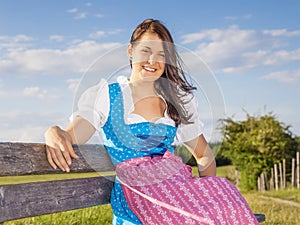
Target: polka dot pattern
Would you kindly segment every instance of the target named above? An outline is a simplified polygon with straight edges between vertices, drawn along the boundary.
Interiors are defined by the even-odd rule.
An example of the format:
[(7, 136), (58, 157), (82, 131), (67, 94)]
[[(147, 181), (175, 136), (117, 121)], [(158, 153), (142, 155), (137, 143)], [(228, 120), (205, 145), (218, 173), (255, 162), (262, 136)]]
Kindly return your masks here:
[(146, 156), (163, 155), (168, 150), (174, 153), (174, 149), (172, 145), (176, 134), (177, 128), (172, 126), (161, 123), (144, 122), (132, 124), (126, 124), (124, 118), (124, 112), (123, 97), (121, 89), (118, 83), (109, 84), (110, 106), (110, 111), (108, 119), (106, 123), (103, 127), (104, 139), (104, 144), (107, 148), (112, 160), (115, 165), (126, 160), (133, 158)]

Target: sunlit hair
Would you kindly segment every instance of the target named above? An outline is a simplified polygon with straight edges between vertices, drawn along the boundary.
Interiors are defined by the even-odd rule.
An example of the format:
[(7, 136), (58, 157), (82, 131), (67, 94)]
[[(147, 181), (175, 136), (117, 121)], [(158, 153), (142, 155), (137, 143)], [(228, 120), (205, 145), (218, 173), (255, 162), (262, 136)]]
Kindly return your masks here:
[[(182, 61), (178, 54), (174, 45), (173, 39), (168, 29), (158, 20), (151, 19), (147, 19), (140, 23), (133, 32), (130, 40), (130, 44), (134, 47), (134, 44), (140, 40), (144, 33), (156, 33), (163, 42), (163, 46), (165, 54), (165, 68), (164, 72), (160, 78), (156, 80), (154, 86), (157, 93), (163, 96), (167, 104), (168, 114), (175, 122), (177, 127), (181, 123), (185, 124), (190, 123), (189, 120), (192, 115), (188, 116), (187, 112), (184, 106), (187, 101), (183, 101), (183, 97), (187, 95), (197, 88), (192, 86), (188, 81), (184, 73), (182, 66)], [(133, 63), (130, 61), (131, 67)], [(188, 101), (192, 99), (186, 100)]]

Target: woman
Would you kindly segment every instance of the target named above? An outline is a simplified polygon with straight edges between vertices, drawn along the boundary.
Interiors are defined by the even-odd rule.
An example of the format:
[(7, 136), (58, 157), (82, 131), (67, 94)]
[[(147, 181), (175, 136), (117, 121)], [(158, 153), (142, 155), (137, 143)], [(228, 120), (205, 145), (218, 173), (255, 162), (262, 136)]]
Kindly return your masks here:
[[(165, 26), (157, 20), (147, 19), (137, 26), (132, 35), (128, 49), (128, 55), (132, 69), (130, 78), (120, 77), (116, 83), (109, 84), (104, 80), (84, 93), (79, 102), (79, 109), (70, 125), (64, 130), (56, 126), (49, 128), (45, 134), (47, 157), (49, 162), (53, 168), (59, 168), (66, 172), (70, 171), (71, 158), (78, 158), (72, 148), (72, 144), (81, 144), (86, 142), (96, 130), (102, 130), (105, 145), (113, 162), (116, 166), (117, 178), (111, 196), (111, 203), (113, 211), (113, 224), (214, 224), (203, 208), (199, 208), (200, 202), (188, 208), (181, 206), (187, 202), (180, 202), (180, 195), (170, 201), (180, 189), (174, 190), (176, 180), (180, 180), (181, 190), (185, 191), (190, 188), (197, 190), (201, 185), (190, 174), (190, 168), (182, 163), (179, 158), (174, 156), (173, 143), (175, 139), (187, 146), (197, 161), (200, 177), (215, 176), (216, 172), (216, 166), (212, 152), (203, 135), (200, 121), (197, 112), (197, 103), (191, 92), (196, 88), (188, 83), (180, 64), (180, 59), (176, 52), (171, 34)], [(96, 97), (96, 105), (90, 104), (90, 99)], [(208, 180), (206, 185), (211, 186), (212, 182)], [(195, 212), (202, 210), (201, 214), (196, 215)], [(171, 198), (166, 198), (166, 190)], [(219, 221), (223, 220), (219, 214)], [(146, 214), (151, 211), (152, 215)]]

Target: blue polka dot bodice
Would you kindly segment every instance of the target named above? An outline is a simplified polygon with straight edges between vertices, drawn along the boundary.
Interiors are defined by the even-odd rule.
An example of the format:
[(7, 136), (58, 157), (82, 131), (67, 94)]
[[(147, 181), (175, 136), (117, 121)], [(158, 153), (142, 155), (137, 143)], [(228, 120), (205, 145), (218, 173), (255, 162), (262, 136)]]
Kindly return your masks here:
[[(114, 165), (129, 159), (146, 156), (153, 156), (163, 155), (168, 150), (173, 153), (175, 152), (172, 144), (176, 135), (177, 127), (172, 126), (161, 123), (144, 122), (131, 124), (126, 124), (124, 118), (124, 103), (122, 91), (120, 86), (118, 83), (109, 84), (110, 110), (108, 118), (105, 124), (102, 128), (104, 143)], [(133, 224), (142, 224), (130, 209), (127, 203), (120, 183), (117, 177), (111, 195), (111, 204), (115, 219), (113, 224), (127, 224), (123, 221), (131, 222)]]
[(150, 156), (163, 155), (168, 150), (174, 153), (174, 149), (172, 145), (176, 134), (177, 128), (172, 126), (161, 123), (143, 122), (142, 123), (126, 124), (124, 118), (124, 108), (122, 91), (118, 83), (109, 84), (110, 108), (109, 116), (106, 123), (103, 128), (103, 132), (104, 144), (108, 151), (113, 163), (115, 165), (128, 159), (145, 156)]

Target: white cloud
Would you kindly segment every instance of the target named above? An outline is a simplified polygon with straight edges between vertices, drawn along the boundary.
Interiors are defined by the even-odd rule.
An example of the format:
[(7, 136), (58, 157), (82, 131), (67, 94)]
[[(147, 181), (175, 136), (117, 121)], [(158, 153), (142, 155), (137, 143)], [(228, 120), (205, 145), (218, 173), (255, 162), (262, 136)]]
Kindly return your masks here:
[(104, 36), (119, 34), (122, 30), (120, 29), (114, 29), (116, 30), (108, 31), (97, 31), (93, 33), (89, 34), (89, 38), (96, 39), (102, 38)]
[(0, 140), (3, 141), (33, 142), (44, 142), (44, 132), (52, 125), (56, 124), (64, 126), (68, 123), (67, 116), (61, 113), (55, 112), (51, 113), (41, 112), (17, 111), (13, 111), (8, 113), (2, 111), (0, 114)]
[(264, 29), (263, 34), (270, 35), (276, 37), (280, 36), (291, 37), (300, 36), (300, 30), (290, 31), (289, 31), (286, 29), (275, 29), (273, 30), (265, 30)]
[(271, 80), (273, 79), (278, 81), (281, 82), (295, 84), (300, 83), (300, 69), (296, 70), (286, 70), (274, 72), (267, 74), (264, 75), (260, 78), (263, 79)]
[[(119, 43), (98, 43), (94, 41), (78, 41), (78, 43), (70, 46), (65, 50), (57, 49), (38, 48), (34, 49), (16, 49), (5, 54), (4, 54), (0, 60), (0, 74), (8, 74), (28, 75), (30, 76), (38, 74), (66, 75), (83, 73), (98, 57), (122, 45)], [(104, 66), (111, 66), (115, 62), (111, 61)]]
[(35, 87), (37, 86), (33, 87), (28, 87), (24, 88), (23, 93), (26, 96), (32, 96), (44, 99), (44, 98), (48, 96), (48, 91), (39, 87)]
[(21, 35), (17, 35), (13, 37), (13, 41), (16, 42), (26, 42), (31, 41), (34, 39), (31, 37), (26, 35), (20, 34)]
[(60, 35), (52, 35), (48, 38), (52, 41), (62, 42), (64, 40), (64, 36)]
[(13, 135), (17, 135), (17, 142), (27, 142), (31, 143), (42, 142), (44, 141), (44, 134), (46, 131), (48, 127), (38, 126), (34, 126), (36, 127), (30, 126), (32, 127), (27, 127), (23, 129), (16, 131), (17, 132)]
[[(186, 44), (194, 42), (201, 41), (205, 39), (211, 40), (214, 41), (218, 40), (224, 35), (224, 31), (219, 29), (208, 29), (210, 30), (205, 30), (200, 32), (188, 34), (182, 36), (183, 41), (181, 42), (184, 44)], [(232, 29), (233, 27), (229, 28)]]
[(69, 79), (66, 81), (68, 85), (68, 89), (73, 92), (75, 93), (76, 92), (78, 87), (81, 80), (82, 79)]
[(30, 47), (31, 41), (35, 40), (31, 37), (26, 35), (20, 34), (21, 35), (9, 36), (0, 36), (0, 52), (3, 51), (8, 52), (12, 51), (16, 49), (20, 50), (28, 48), (29, 45)]
[(248, 20), (252, 18), (253, 15), (251, 14), (245, 14), (241, 16), (228, 16), (224, 17), (224, 19), (230, 21), (234, 21), (240, 19)]
[(237, 26), (231, 26), (226, 29), (211, 29), (205, 30), (195, 33), (187, 34), (182, 36), (182, 43), (187, 44), (196, 43), (197, 45), (196, 49), (194, 50), (206, 63), (217, 71), (221, 71), (227, 73), (241, 72), (256, 68), (267, 66), (282, 65), (296, 61), (300, 61), (300, 49), (296, 47), (291, 48), (286, 40), (280, 39), (280, 36), (292, 37), (298, 35), (299, 31), (295, 31), (289, 32), (285, 30), (277, 31), (261, 31), (241, 29)]
[(74, 14), (74, 19), (85, 19), (87, 17), (87, 13), (85, 12), (78, 12), (80, 11), (76, 8), (72, 8), (66, 11), (69, 12), (67, 13)]
[(96, 18), (103, 18), (104, 16), (104, 14), (102, 14), (98, 13), (94, 15)]
[[(66, 97), (66, 95), (70, 96), (66, 93), (64, 89), (60, 89), (56, 87), (52, 87), (48, 88), (47, 89), (36, 86), (32, 86), (17, 88), (13, 88), (5, 87), (5, 85), (2, 89), (0, 86), (0, 98), (4, 106), (6, 102), (10, 103), (12, 102), (19, 101), (24, 102), (29, 101), (33, 101), (37, 104), (42, 104), (40, 105), (46, 104), (44, 108), (50, 105), (51, 104), (58, 105), (60, 102), (56, 100), (61, 99), (61, 97)], [(18, 104), (14, 106), (18, 108)], [(34, 107), (36, 106), (38, 105), (34, 105)]]
[(78, 12), (78, 9), (76, 8), (72, 8), (66, 11), (69, 13), (74, 13)]
[(44, 134), (46, 130), (49, 126), (41, 127), (43, 126), (29, 126), (25, 128), (20, 128), (18, 126), (14, 127), (10, 127), (7, 129), (1, 129), (0, 127), (0, 133), (1, 131), (0, 138), (1, 142), (26, 142), (31, 143), (44, 142)]
[(89, 34), (89, 37), (93, 39), (96, 39), (102, 37), (106, 35), (106, 32), (104, 31), (99, 31)]
[(75, 15), (77, 16), (73, 17), (76, 19), (83, 19), (87, 18), (87, 13), (86, 12), (82, 12)]
[(5, 95), (5, 93), (3, 89), (4, 84), (3, 80), (0, 80), (0, 97), (6, 96)]
[(243, 60), (245, 60), (240, 56), (245, 52), (249, 52), (256, 48), (262, 44), (256, 32), (252, 30), (241, 30), (236, 26), (232, 26), (225, 30), (215, 29), (206, 30), (198, 33), (183, 36), (183, 43), (189, 43), (199, 41), (203, 41), (197, 47), (195, 51), (198, 55), (202, 57), (204, 61), (211, 65), (216, 69), (220, 69), (228, 67), (233, 67), (244, 64)]
[(300, 48), (297, 49), (289, 51), (287, 50), (283, 50), (277, 51), (272, 54), (266, 59), (265, 60), (265, 64), (270, 65), (276, 65), (285, 63), (293, 61), (300, 61)]

